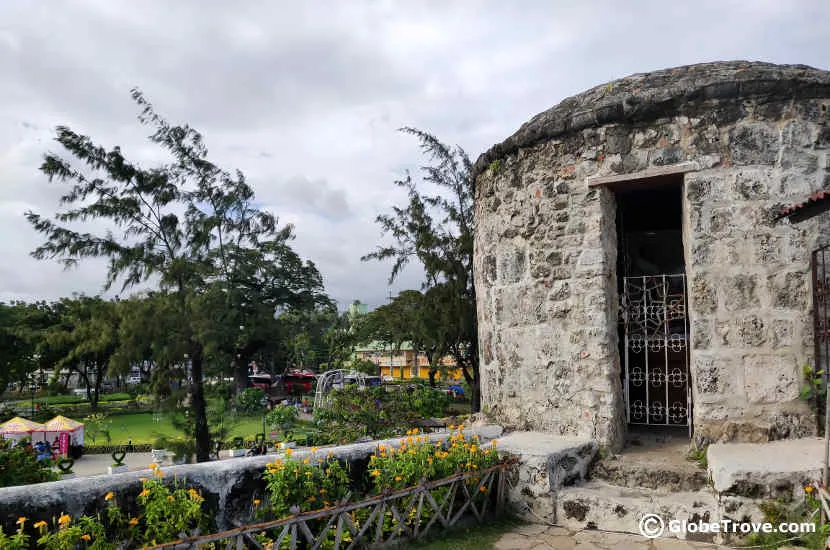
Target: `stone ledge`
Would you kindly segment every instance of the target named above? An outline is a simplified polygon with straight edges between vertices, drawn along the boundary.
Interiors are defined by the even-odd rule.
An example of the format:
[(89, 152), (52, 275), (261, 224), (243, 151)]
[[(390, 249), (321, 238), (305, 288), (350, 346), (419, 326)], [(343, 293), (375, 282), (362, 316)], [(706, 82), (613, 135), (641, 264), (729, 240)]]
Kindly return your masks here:
[(500, 452), (516, 456), (518, 460), (518, 466), (514, 471), (510, 480), (507, 498), (508, 504), (517, 515), (530, 522), (551, 521), (555, 518), (555, 504), (557, 492), (562, 488), (585, 480), (591, 463), (598, 450), (598, 442), (587, 438), (565, 437), (539, 432), (514, 432), (500, 439), (498, 445)]
[[(638, 534), (640, 521), (645, 516), (651, 514), (659, 515), (667, 525), (669, 520), (682, 520), (707, 522), (716, 520), (718, 510), (717, 501), (709, 490), (690, 492), (667, 492), (641, 488), (637, 489), (624, 488), (599, 481), (592, 481), (582, 485), (563, 489), (558, 496), (556, 506), (556, 524), (569, 528), (576, 529), (592, 528)], [(667, 531), (663, 536), (676, 536), (680, 538), (684, 534), (672, 534)], [(713, 540), (710, 535), (697, 540)]]
[(707, 452), (708, 470), (716, 492), (722, 495), (735, 495), (758, 499), (795, 497), (799, 494), (804, 483), (821, 478), (824, 449), (824, 441), (819, 438), (807, 438), (761, 443), (720, 443), (709, 445)]

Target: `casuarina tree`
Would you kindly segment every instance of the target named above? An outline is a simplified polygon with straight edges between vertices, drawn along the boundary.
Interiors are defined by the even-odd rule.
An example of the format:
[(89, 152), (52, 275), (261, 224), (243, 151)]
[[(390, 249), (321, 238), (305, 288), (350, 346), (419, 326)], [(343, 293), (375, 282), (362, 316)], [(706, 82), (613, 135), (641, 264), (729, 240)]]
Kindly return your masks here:
[(139, 121), (153, 130), (149, 139), (170, 154), (171, 160), (154, 168), (143, 168), (127, 160), (118, 146), (109, 150), (65, 126), (58, 126), (56, 140), (73, 159), (74, 163), (55, 153), (47, 154), (41, 168), (50, 180), (68, 188), (59, 201), (64, 208), (51, 219), (30, 211), (25, 215), (36, 230), (45, 236), (45, 242), (32, 253), (38, 259), (58, 258), (68, 268), (87, 258), (107, 258), (109, 267), (105, 281), (106, 290), (120, 281), (122, 291), (139, 284), (157, 284), (161, 293), (171, 298), (164, 301), (166, 314), (178, 320), (175, 347), (189, 367), (190, 407), (193, 413), (197, 461), (209, 460), (210, 445), (203, 383), (206, 343), (204, 293), (211, 285), (231, 283), (237, 257), (247, 249), (267, 251), (268, 246), (282, 246), (292, 235), (292, 226), (280, 227), (274, 215), (253, 206), (254, 194), (241, 172), (231, 174), (208, 161), (208, 152), (200, 133), (188, 126), (172, 125), (159, 116), (140, 91), (134, 89), (131, 95), (141, 109)]
[(475, 227), (474, 184), (471, 174), (471, 161), (463, 149), (446, 145), (427, 132), (408, 127), (401, 130), (416, 137), (431, 163), (423, 167), (423, 181), (420, 187), (408, 172), (404, 179), (394, 182), (408, 192), (407, 206), (393, 208), (393, 213), (380, 215), (376, 220), (384, 232), (394, 239), (392, 246), (379, 246), (376, 251), (364, 256), (363, 260), (394, 260), (389, 283), (392, 283), (411, 260), (421, 261), (426, 277), (423, 287), (429, 296), (424, 306), (436, 304), (435, 299), (440, 297), (442, 328), (430, 327), (430, 335), (440, 335), (444, 342), (435, 344), (437, 349), (445, 349), (452, 355), (471, 389), (472, 408), (475, 413), (480, 408), (478, 341), (476, 311), (476, 300), (473, 273), (473, 243)]

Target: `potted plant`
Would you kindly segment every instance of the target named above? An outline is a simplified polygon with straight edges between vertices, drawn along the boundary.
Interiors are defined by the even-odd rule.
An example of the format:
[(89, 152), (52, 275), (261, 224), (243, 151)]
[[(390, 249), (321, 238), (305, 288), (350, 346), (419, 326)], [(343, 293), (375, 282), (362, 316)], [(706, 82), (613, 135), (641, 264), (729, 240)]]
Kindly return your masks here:
[(162, 464), (167, 457), (167, 440), (164, 438), (160, 438), (155, 440), (153, 444), (153, 448), (151, 450), (152, 457), (154, 462), (158, 464)]
[(272, 426), (278, 427), (282, 432), (283, 436), (280, 445), (282, 449), (294, 447), (296, 443), (290, 440), (293, 434), (292, 430), (298, 414), (296, 407), (283, 405), (279, 405), (274, 407), (266, 416), (266, 421)]
[(122, 450), (120, 451), (116, 451), (110, 454), (114, 462), (108, 468), (108, 474), (112, 475), (115, 474), (123, 473), (128, 471), (128, 466), (123, 463), (126, 453), (126, 452)]
[(231, 444), (231, 448), (225, 451), (226, 456), (233, 457), (240, 457), (245, 456), (246, 452), (244, 445), (244, 439), (241, 437), (234, 437)]
[(76, 477), (75, 473), (71, 470), (74, 464), (74, 460), (70, 458), (62, 458), (57, 461), (57, 466), (60, 472), (60, 476), (61, 480), (68, 479), (72, 479)]

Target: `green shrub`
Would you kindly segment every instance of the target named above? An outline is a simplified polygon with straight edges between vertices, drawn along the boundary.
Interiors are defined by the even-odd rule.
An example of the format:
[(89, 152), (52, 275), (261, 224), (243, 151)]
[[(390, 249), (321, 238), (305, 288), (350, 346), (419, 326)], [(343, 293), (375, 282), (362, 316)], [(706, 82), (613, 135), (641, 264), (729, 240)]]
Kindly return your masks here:
[(237, 394), (236, 402), (237, 412), (244, 414), (253, 414), (262, 412), (265, 408), (261, 402), (265, 396), (265, 392), (260, 388), (249, 388)]
[(27, 449), (28, 439), (24, 439), (12, 448), (9, 441), (0, 438), (0, 487), (23, 485), (52, 481), (59, 479), (58, 475), (51, 470), (51, 461), (44, 461), (38, 462), (34, 452)]

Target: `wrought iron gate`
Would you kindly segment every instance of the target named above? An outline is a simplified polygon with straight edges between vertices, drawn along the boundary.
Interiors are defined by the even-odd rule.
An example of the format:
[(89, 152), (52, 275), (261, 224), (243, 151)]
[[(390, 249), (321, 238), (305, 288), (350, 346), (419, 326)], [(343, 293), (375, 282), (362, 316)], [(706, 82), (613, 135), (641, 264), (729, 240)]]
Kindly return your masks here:
[[(828, 371), (830, 356), (830, 301), (830, 245), (825, 245), (815, 250), (812, 255), (813, 302), (814, 322), (815, 366), (815, 372), (822, 372), (825, 386), (828, 380)], [(823, 418), (818, 419), (823, 423)]]
[(624, 327), (624, 388), (628, 423), (633, 424), (680, 426), (691, 426), (691, 396), (689, 380), (689, 343), (685, 275), (664, 275), (624, 277), (621, 310), (621, 321)]

